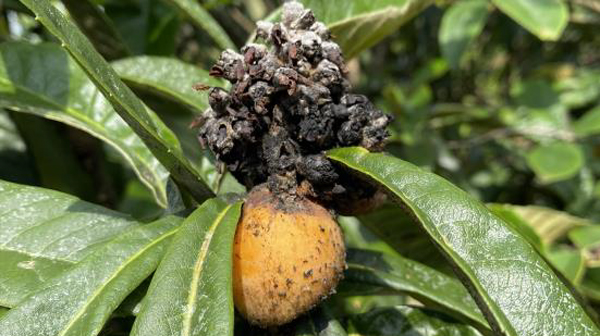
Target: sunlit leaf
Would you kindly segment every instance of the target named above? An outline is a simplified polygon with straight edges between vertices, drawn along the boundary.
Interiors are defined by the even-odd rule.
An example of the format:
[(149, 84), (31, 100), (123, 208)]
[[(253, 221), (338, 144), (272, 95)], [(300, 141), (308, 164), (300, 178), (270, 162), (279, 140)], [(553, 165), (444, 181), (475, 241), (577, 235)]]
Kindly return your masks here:
[(569, 11), (566, 3), (562, 0), (538, 0), (534, 1), (526, 0), (491, 0), (498, 8), (536, 36), (543, 40), (558, 40), (566, 26), (568, 22)]
[(109, 240), (122, 233), (140, 225), (127, 216), (56, 191), (40, 188), (26, 186), (0, 181), (0, 212), (2, 216), (0, 222), (0, 306), (14, 307), (27, 296), (38, 289), (54, 276), (58, 275), (88, 255)]
[(313, 10), (316, 19), (323, 22), (330, 28), (336, 42), (341, 46), (345, 56), (350, 59), (360, 52), (374, 45), (387, 36), (395, 32), (404, 24), (434, 2), (433, 0), (356, 0), (352, 1), (338, 0), (323, 1), (319, 0), (302, 0), (305, 6)]
[(0, 336), (90, 336), (97, 335), (112, 313), (126, 296), (130, 293), (148, 276), (154, 271), (159, 262), (170, 239), (175, 233), (181, 220), (176, 217), (165, 217), (159, 221), (139, 227), (121, 235), (103, 246), (67, 271), (51, 279), (44, 286), (7, 313), (0, 321)]
[(241, 209), (241, 203), (229, 205), (218, 199), (212, 199), (207, 201), (187, 218), (173, 241), (152, 280), (149, 290), (133, 328), (131, 336), (154, 335), (178, 335), (182, 336), (203, 335), (233, 335), (232, 261), (233, 239)]
[[(390, 155), (370, 153), (362, 148), (343, 148), (329, 151), (328, 157), (343, 164), (385, 187), (416, 219), (447, 258), (452, 262), (459, 277), (475, 298), (481, 310), (486, 311), (485, 317), (496, 333), (511, 336), (580, 334), (585, 335), (596, 335), (600, 332), (570, 291), (556, 276), (552, 270), (529, 243), (474, 198), (442, 178)], [(511, 274), (508, 282), (505, 274)]]
[(600, 106), (598, 106), (588, 111), (580, 118), (575, 121), (572, 126), (574, 131), (578, 134), (583, 136), (587, 136), (594, 135), (600, 133)]
[(190, 64), (187, 64), (174, 58), (147, 56), (141, 56), (120, 60), (112, 63), (119, 76), (129, 84), (145, 89), (149, 90), (163, 97), (171, 99), (186, 106), (195, 113), (200, 114), (208, 107), (207, 93), (203, 92), (199, 92), (193, 89), (194, 84), (200, 83), (212, 86), (223, 86), (222, 82), (208, 75), (208, 72)]

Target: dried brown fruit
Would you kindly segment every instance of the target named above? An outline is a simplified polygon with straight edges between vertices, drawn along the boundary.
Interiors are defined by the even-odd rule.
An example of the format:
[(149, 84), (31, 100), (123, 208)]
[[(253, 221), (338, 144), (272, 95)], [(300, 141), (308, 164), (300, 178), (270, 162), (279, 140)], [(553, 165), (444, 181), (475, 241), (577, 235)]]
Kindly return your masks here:
[(371, 150), (381, 150), (388, 135), (386, 128), (392, 118), (378, 110), (365, 96), (349, 93), (350, 85), (345, 76), (347, 71), (340, 47), (332, 41), (326, 26), (316, 20), (312, 12), (299, 2), (285, 2), (280, 23), (257, 22), (257, 37), (268, 44), (251, 43), (243, 47), (240, 54), (226, 49), (211, 70), (211, 75), (223, 78), (233, 83), (229, 92), (219, 88), (209, 89), (209, 102), (211, 107), (195, 125), (199, 126), (199, 138), (202, 145), (209, 148), (228, 170), (249, 188), (267, 182), (271, 191), (285, 198), (290, 195), (311, 196), (331, 208), (341, 210), (353, 208), (339, 200), (346, 200), (371, 198), (377, 189), (363, 184), (357, 185), (353, 179), (329, 162), (323, 153), (330, 148), (345, 146), (361, 146)]

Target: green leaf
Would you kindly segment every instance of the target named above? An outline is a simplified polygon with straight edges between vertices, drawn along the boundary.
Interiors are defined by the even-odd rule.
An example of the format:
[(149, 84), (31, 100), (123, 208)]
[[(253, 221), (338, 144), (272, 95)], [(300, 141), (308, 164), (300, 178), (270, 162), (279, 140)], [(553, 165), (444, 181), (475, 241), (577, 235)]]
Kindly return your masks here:
[(335, 39), (342, 49), (346, 58), (350, 59), (362, 51), (374, 45), (387, 36), (395, 32), (404, 24), (433, 3), (433, 0), (356, 0), (352, 1), (340, 0), (330, 0), (326, 1), (316, 0), (301, 0), (306, 7), (312, 9), (317, 20), (324, 22), (329, 28)]
[(0, 318), (1, 320), (2, 316), (6, 314), (9, 310), (9, 309), (5, 307), (1, 307), (0, 305)]
[(559, 39), (568, 22), (569, 11), (563, 0), (538, 0), (534, 1), (528, 0), (492, 0), (493, 3), (503, 12), (532, 33), (543, 40), (555, 41)]
[(486, 22), (488, 15), (488, 2), (485, 0), (464, 0), (453, 3), (446, 11), (442, 19), (440, 30), (438, 37), (442, 53), (445, 58), (453, 69), (458, 69), (464, 54), (469, 45), (481, 32)]
[(579, 248), (582, 252), (588, 267), (600, 267), (600, 226), (596, 225), (592, 225), (574, 229), (569, 232), (569, 238), (573, 244)]
[(592, 268), (587, 270), (584, 278), (581, 285), (581, 289), (584, 294), (590, 299), (596, 302), (600, 302), (600, 268)]
[(57, 38), (82, 68), (123, 119), (140, 137), (156, 157), (167, 169), (180, 186), (198, 201), (203, 201), (214, 194), (184, 157), (177, 139), (155, 114), (146, 107), (118, 77), (116, 73), (104, 59), (95, 51), (90, 43), (74, 24), (69, 21), (47, 0), (20, 0), (34, 12), (38, 20)]
[(81, 69), (60, 46), (48, 43), (35, 45), (13, 42), (0, 45), (0, 106), (16, 111), (30, 113), (76, 127), (106, 142), (116, 149), (132, 167), (141, 181), (151, 189), (158, 203), (164, 207), (166, 206), (165, 186), (168, 173), (154, 157), (151, 151), (119, 116)]
[(364, 250), (350, 249), (347, 253), (347, 259), (348, 269), (344, 278), (348, 281), (385, 287), (411, 296), (428, 306), (441, 310), (474, 325), (483, 330), (489, 329), (487, 322), (464, 286), (458, 281), (436, 270), (397, 255), (392, 256), (384, 253)]
[(28, 295), (42, 286), (51, 278), (59, 274), (94, 251), (105, 242), (122, 233), (140, 225), (126, 216), (99, 206), (82, 201), (72, 196), (46, 189), (26, 186), (0, 181), (0, 240), (0, 306), (14, 307)]
[(151, 335), (178, 335), (182, 336), (203, 335), (233, 335), (233, 326), (232, 269), (233, 239), (241, 209), (241, 203), (229, 205), (218, 199), (212, 199), (207, 201), (187, 218), (173, 241), (153, 278), (139, 314), (133, 327), (132, 336)]
[(445, 267), (447, 263), (444, 257), (431, 243), (430, 239), (408, 214), (394, 204), (386, 204), (375, 211), (359, 217), (361, 223), (377, 236), (388, 244), (401, 255), (408, 258), (438, 269)]
[(544, 252), (547, 245), (543, 244), (540, 235), (535, 231), (531, 225), (524, 220), (517, 214), (509, 208), (507, 208), (502, 205), (489, 204), (488, 207), (492, 212), (500, 218), (514, 230), (520, 234), (524, 238), (541, 253)]
[[(177, 103), (177, 106), (162, 106), (156, 111), (169, 111), (160, 114), (171, 129), (179, 135), (184, 153), (190, 159), (205, 181), (215, 193), (228, 192), (244, 192), (244, 188), (229, 172), (219, 173), (210, 152), (201, 150), (197, 139), (196, 132), (189, 128), (191, 121), (208, 107), (207, 93), (197, 92), (191, 87), (195, 84), (200, 83), (212, 86), (224, 86), (223, 82), (209, 76), (207, 72), (199, 68), (172, 58), (143, 56), (118, 61), (113, 63), (114, 68), (124, 80), (135, 88), (150, 94), (167, 98)], [(146, 101), (150, 101), (151, 97), (145, 95)], [(180, 106), (186, 106), (188, 109), (181, 109)]]
[(492, 213), (481, 203), (444, 179), (397, 158), (383, 154), (373, 154), (362, 148), (343, 148), (330, 151), (329, 157), (365, 175), (388, 189), (415, 219), (419, 222), (442, 252), (453, 264), (457, 273), (480, 307), (495, 332), (501, 335), (519, 336), (538, 335), (598, 335), (600, 332), (576, 300), (529, 243)]
[(121, 58), (127, 56), (131, 53), (127, 48), (121, 36), (110, 19), (99, 5), (90, 0), (60, 0), (71, 14), (71, 18), (76, 22), (78, 26), (86, 35), (94, 45), (97, 50), (106, 58), (110, 60)]
[(541, 145), (529, 152), (526, 156), (527, 163), (542, 183), (552, 183), (568, 179), (576, 175), (580, 170), (584, 163), (584, 156), (582, 148), (579, 145), (565, 142), (555, 142), (547, 145)]
[(184, 14), (190, 18), (192, 23), (199, 28), (207, 32), (208, 35), (223, 49), (237, 49), (235, 45), (231, 40), (227, 34), (214, 18), (201, 6), (199, 2), (192, 0), (165, 0), (175, 6)]
[(569, 280), (574, 284), (579, 284), (585, 272), (585, 261), (581, 250), (566, 246), (559, 246), (552, 249), (546, 253), (548, 260)]
[(43, 287), (6, 314), (0, 321), (0, 336), (90, 336), (98, 334), (110, 315), (125, 298), (132, 291), (147, 277), (154, 271), (159, 262), (170, 239), (175, 233), (181, 220), (176, 217), (166, 217), (158, 221), (129, 231), (108, 243), (67, 271), (47, 282)]
[(140, 88), (148, 90), (159, 95), (173, 100), (187, 107), (196, 114), (201, 114), (208, 106), (207, 94), (193, 89), (194, 84), (200, 83), (212, 86), (223, 86), (222, 82), (208, 75), (206, 71), (190, 64), (187, 64), (174, 58), (146, 56), (141, 56), (120, 60), (112, 63), (112, 65), (122, 79), (127, 83)]
[(293, 336), (346, 336), (347, 334), (340, 322), (327, 313), (325, 309), (319, 307), (310, 311), (304, 316), (293, 322), (294, 326)]
[(596, 106), (596, 107), (588, 111), (581, 117), (574, 122), (572, 126), (574, 131), (579, 135), (584, 136), (596, 135), (600, 133), (600, 106)]
[(425, 309), (407, 306), (395, 306), (397, 307), (376, 308), (366, 313), (350, 317), (348, 322), (349, 326), (348, 330), (350, 335), (387, 336), (411, 336), (415, 335), (440, 336), (477, 336), (481, 334), (471, 327), (453, 321), (446, 316), (442, 314)]
[(488, 208), (491, 210), (525, 238), (558, 270), (569, 280), (574, 284), (579, 284), (585, 270), (585, 265), (582, 251), (568, 246), (560, 245), (553, 245), (556, 241), (565, 237), (570, 230), (590, 224), (587, 220), (570, 215), (564, 212), (548, 208), (537, 206), (519, 206), (503, 204), (488, 204)]
[(566, 236), (569, 231), (576, 228), (589, 225), (589, 221), (585, 219), (573, 216), (565, 212), (540, 206), (522, 206), (506, 204), (488, 204), (488, 207), (499, 216), (508, 222), (519, 221), (532, 228), (540, 243), (545, 246), (549, 246), (558, 240)]

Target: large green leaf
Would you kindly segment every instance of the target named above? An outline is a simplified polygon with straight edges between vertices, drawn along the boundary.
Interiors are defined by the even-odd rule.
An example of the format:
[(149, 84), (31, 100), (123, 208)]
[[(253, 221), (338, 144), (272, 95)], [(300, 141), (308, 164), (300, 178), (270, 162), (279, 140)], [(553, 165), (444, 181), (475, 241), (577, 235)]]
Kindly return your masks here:
[(149, 290), (133, 328), (132, 336), (151, 335), (178, 335), (182, 336), (203, 335), (233, 335), (232, 262), (233, 238), (241, 209), (241, 202), (230, 205), (218, 199), (212, 199), (207, 201), (187, 218), (173, 241), (152, 280)]
[(183, 155), (178, 140), (156, 115), (146, 107), (120, 79), (116, 73), (104, 59), (96, 52), (91, 44), (72, 22), (68, 21), (48, 0), (20, 0), (36, 14), (36, 18), (57, 38), (82, 68), (123, 119), (140, 137), (160, 162), (166, 167), (180, 187), (193, 196), (198, 202), (210, 197), (214, 194)]
[(504, 204), (487, 204), (488, 208), (508, 224), (532, 244), (538, 251), (542, 255), (573, 284), (578, 284), (582, 278), (585, 267), (584, 259), (582, 250), (562, 245), (554, 245), (555, 242), (565, 237), (570, 230), (590, 224), (585, 220), (571, 215), (564, 212), (548, 208), (537, 206), (520, 206)]
[(71, 125), (89, 133), (113, 146), (132, 167), (138, 176), (152, 191), (159, 204), (166, 206), (165, 186), (168, 173), (154, 157), (151, 151), (119, 116), (81, 69), (58, 45), (48, 43), (36, 45), (14, 42), (0, 45), (0, 105), (15, 111), (30, 113)]
[(481, 329), (485, 330), (489, 328), (485, 319), (466, 289), (459, 281), (429, 267), (402, 257), (398, 255), (394, 256), (372, 251), (353, 249), (349, 249), (347, 256), (348, 269), (344, 278), (348, 281), (385, 287), (409, 295), (426, 304), (445, 311), (472, 324), (476, 325)]
[(199, 2), (192, 0), (165, 0), (170, 3), (171, 3), (178, 8), (191, 19), (192, 23), (202, 30), (206, 31), (211, 38), (223, 49), (236, 49), (235, 45), (224, 30), (200, 4)]
[(567, 6), (563, 0), (491, 0), (498, 8), (536, 36), (543, 40), (558, 40), (567, 24), (569, 14)]
[(524, 238), (542, 254), (545, 250), (546, 245), (542, 243), (542, 239), (530, 224), (520, 217), (520, 216), (510, 209), (505, 208), (504, 206), (492, 204), (487, 206), (491, 211), (509, 225), (518, 233)]
[(128, 217), (113, 211), (80, 200), (72, 196), (46, 189), (26, 186), (0, 181), (0, 306), (14, 307), (28, 295), (42, 286), (51, 278), (59, 274), (95, 250), (104, 243), (127, 230), (140, 225)]
[(458, 69), (464, 54), (469, 45), (481, 32), (485, 24), (488, 14), (488, 0), (462, 0), (451, 5), (446, 11), (443, 16), (438, 37), (442, 53), (452, 68)]
[(556, 142), (545, 145), (540, 145), (527, 154), (526, 159), (529, 166), (535, 173), (538, 178), (544, 183), (551, 183), (568, 179), (576, 175), (580, 170), (584, 163), (584, 154), (580, 145), (564, 142)]
[(154, 271), (159, 262), (170, 239), (176, 232), (181, 219), (171, 216), (127, 232), (114, 239), (81, 261), (74, 267), (49, 281), (39, 290), (20, 303), (16, 308), (9, 311), (0, 321), (0, 336), (89, 336), (97, 335), (112, 313), (125, 298), (132, 291), (148, 276)]
[(125, 57), (131, 53), (127, 48), (121, 36), (110, 19), (99, 5), (90, 0), (60, 0), (71, 14), (71, 18), (76, 22), (78, 26), (88, 37), (98, 51), (106, 58), (110, 60)]
[(355, 170), (384, 186), (418, 221), (455, 268), (457, 273), (476, 301), (496, 333), (500, 335), (522, 336), (535, 335), (599, 335), (600, 332), (569, 290), (556, 276), (552, 270), (528, 242), (492, 213), (482, 204), (457, 187), (440, 177), (399, 159), (385, 154), (373, 154), (362, 148), (343, 148), (329, 151), (330, 158)]
[(349, 326), (348, 330), (350, 335), (387, 336), (415, 336), (419, 335), (436, 336), (475, 336), (482, 335), (476, 330), (469, 326), (455, 322), (442, 314), (424, 309), (407, 306), (398, 306), (394, 307), (378, 308), (366, 313), (350, 317), (348, 322)]
[(223, 82), (209, 76), (207, 71), (173, 58), (149, 56), (140, 56), (121, 60), (112, 63), (112, 65), (122, 79), (128, 83), (141, 88), (149, 90), (164, 97), (171, 99), (188, 107), (195, 113), (200, 114), (208, 107), (207, 93), (198, 92), (192, 88), (194, 84), (200, 83), (212, 86), (223, 86)]
[(325, 23), (335, 37), (335, 41), (341, 46), (345, 56), (349, 58), (354, 57), (360, 52), (374, 45), (387, 36), (397, 31), (399, 27), (415, 16), (434, 2), (433, 0), (356, 0), (352, 1), (340, 0), (302, 0), (306, 7), (312, 9), (317, 19)]

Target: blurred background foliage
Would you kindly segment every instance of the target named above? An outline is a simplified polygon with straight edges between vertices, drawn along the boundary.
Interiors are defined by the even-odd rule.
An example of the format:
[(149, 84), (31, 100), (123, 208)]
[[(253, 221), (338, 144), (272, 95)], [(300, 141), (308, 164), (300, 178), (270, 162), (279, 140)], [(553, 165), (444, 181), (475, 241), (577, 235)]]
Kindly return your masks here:
[[(361, 32), (361, 20), (349, 22), (359, 28), (349, 29), (343, 20), (366, 11), (363, 7), (387, 6), (391, 1), (311, 1), (303, 1), (316, 12), (317, 18), (327, 21), (348, 55), (349, 75), (356, 91), (368, 95), (381, 109), (395, 116), (387, 151), (445, 177), (481, 200), (523, 234), (565, 277), (593, 302), (600, 301), (600, 223), (600, 36), (600, 0), (551, 0), (539, 1), (501, 0), (405, 1), (401, 9), (375, 18), (387, 24), (368, 34)], [(209, 81), (205, 74), (224, 48), (239, 48), (252, 36), (256, 21), (276, 14), (280, 0), (200, 0), (202, 11), (195, 10), (196, 0), (62, 0), (54, 3), (72, 18), (135, 91), (177, 134), (186, 153), (202, 171), (216, 191), (223, 192), (243, 190), (230, 176), (216, 171), (211, 157), (201, 152), (189, 124), (207, 103), (204, 96), (169, 95), (160, 90), (160, 76), (153, 87), (137, 79), (128, 58), (142, 55), (172, 57), (196, 66), (197, 78), (187, 78), (179, 85)], [(87, 133), (66, 124), (6, 110), (0, 110), (0, 179), (60, 190), (148, 221), (165, 211), (127, 163), (114, 148)], [(341, 218), (350, 246), (395, 252), (442, 270), (450, 268), (421, 233), (397, 209), (385, 208), (360, 218)], [(0, 0), (0, 41), (55, 42), (53, 38), (17, 0)], [(410, 297), (369, 296), (361, 298), (339, 298), (350, 311), (363, 313), (372, 307), (410, 302)], [(405, 231), (385, 230), (390, 218), (407, 222)], [(151, 72), (157, 69), (142, 67), (137, 70)]]

